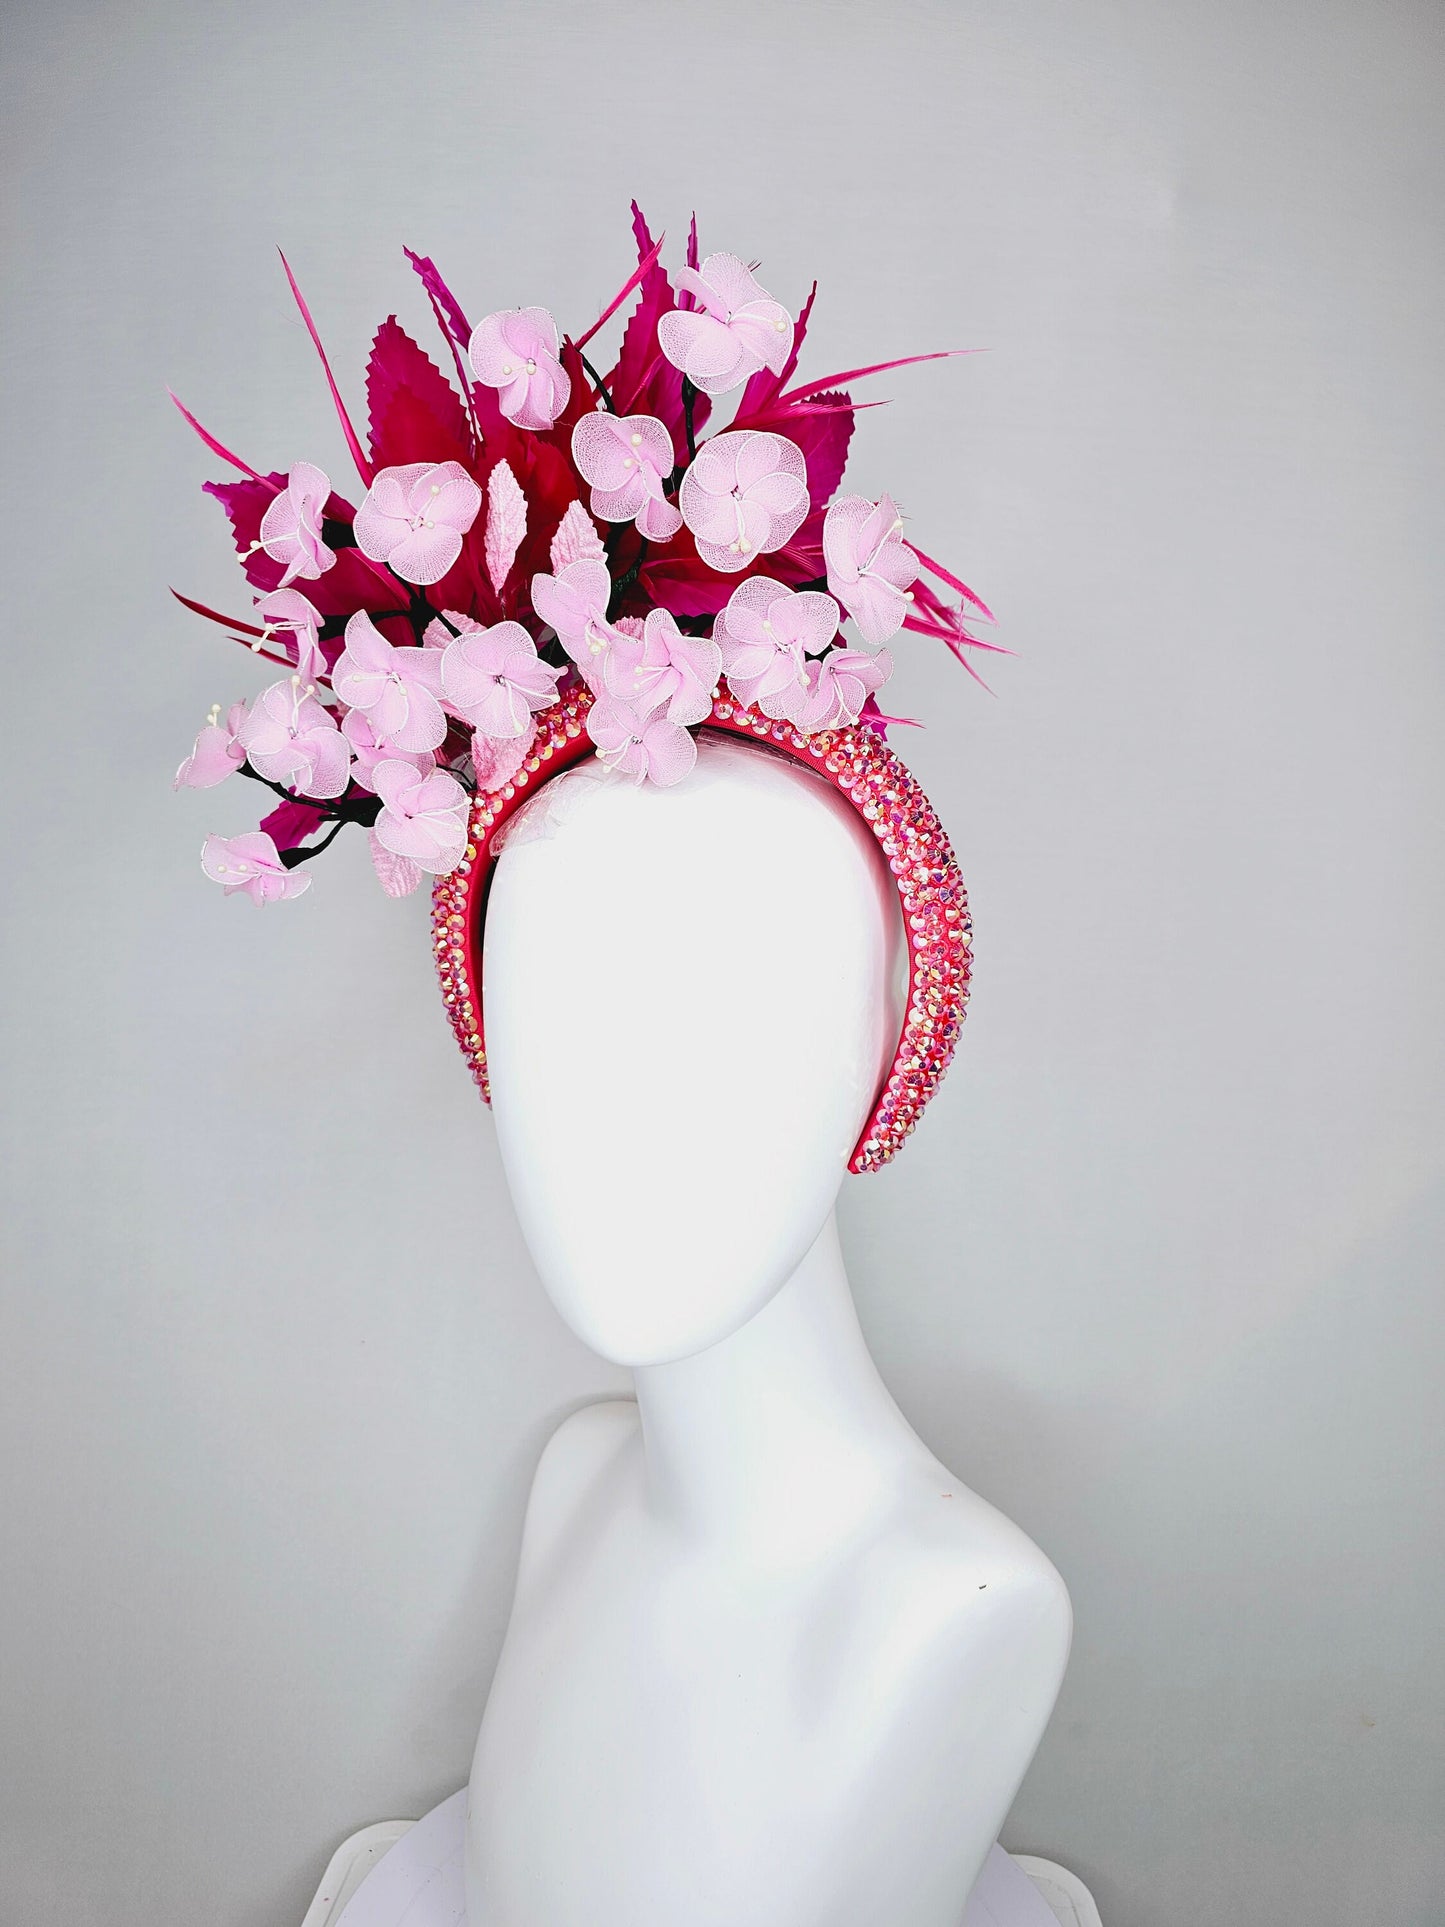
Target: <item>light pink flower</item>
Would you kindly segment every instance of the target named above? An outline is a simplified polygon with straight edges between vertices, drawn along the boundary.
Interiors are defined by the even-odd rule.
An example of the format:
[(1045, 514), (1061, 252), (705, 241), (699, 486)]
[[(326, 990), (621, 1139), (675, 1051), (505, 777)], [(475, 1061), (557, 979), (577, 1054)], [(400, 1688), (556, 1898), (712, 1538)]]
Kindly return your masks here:
[(330, 712), (313, 696), (304, 692), (299, 676), (271, 684), (254, 702), (237, 735), (253, 768), (265, 778), (317, 799), (342, 795), (349, 784), (351, 757), (349, 747)]
[(714, 641), (682, 635), (671, 613), (657, 608), (647, 614), (641, 638), (619, 631), (603, 662), (603, 680), (606, 693), (645, 717), (662, 708), (669, 722), (683, 726), (702, 722), (710, 713), (712, 696), (721, 668), (720, 650)]
[(408, 857), (431, 874), (448, 874), (461, 859), (467, 836), (468, 796), (456, 779), (441, 769), (420, 775), (409, 762), (390, 760), (378, 763), (372, 772), (374, 787), (384, 804), (374, 827), (379, 844), (397, 856)]
[(257, 830), (230, 838), (213, 835), (206, 839), (202, 851), (202, 866), (206, 877), (223, 884), (227, 896), (242, 890), (259, 904), (298, 896), (310, 887), (311, 877), (287, 868), (282, 862), (273, 839), (267, 832)]
[(358, 546), (372, 560), (385, 563), (402, 579), (421, 586), (437, 582), (452, 568), (461, 553), (463, 535), (471, 528), (483, 502), (479, 486), (458, 462), (446, 461), (439, 463), (414, 463), (385, 468), (377, 473), (355, 519), (354, 530)]
[(558, 358), (559, 340), (556, 323), (546, 309), (537, 306), (500, 311), (484, 318), (473, 331), (469, 346), (469, 359), (480, 382), (498, 390), (501, 413), (516, 425), (535, 430), (547, 430), (566, 407), (571, 389), (570, 379)]
[(475, 629), (450, 641), (442, 657), (442, 689), (452, 708), (483, 735), (504, 740), (520, 737), (532, 726), (532, 712), (548, 707), (555, 699), (556, 685), (563, 671), (540, 661), (534, 640), (518, 622), (505, 621), (486, 629)]
[(841, 613), (831, 597), (816, 591), (795, 592), (767, 577), (753, 577), (739, 585), (714, 623), (713, 638), (719, 644), (723, 668), (733, 693), (742, 701), (756, 704), (768, 715), (798, 722), (809, 695), (805, 657), (823, 652), (836, 634)]
[(687, 728), (669, 721), (661, 712), (648, 717), (631, 705), (604, 694), (595, 701), (587, 716), (587, 730), (597, 749), (597, 759), (607, 767), (632, 775), (638, 784), (648, 779), (660, 786), (670, 786), (684, 779), (696, 762), (696, 742)]
[(915, 555), (901, 536), (902, 520), (887, 493), (875, 504), (860, 496), (846, 496), (832, 503), (824, 517), (823, 544), (829, 588), (847, 610), (865, 644), (876, 647), (891, 639), (901, 629), (912, 599), (906, 592), (920, 571)]
[(332, 672), (332, 685), (338, 697), (351, 707), (366, 712), (375, 738), (409, 754), (434, 749), (444, 741), (447, 725), (439, 700), (441, 689), (441, 650), (417, 647), (394, 647), (377, 629), (363, 610), (350, 617), (345, 630), (346, 646)]
[(617, 635), (606, 614), (613, 588), (610, 575), (603, 561), (584, 558), (567, 564), (555, 576), (539, 573), (532, 578), (532, 604), (537, 615), (552, 627), (569, 655), (579, 666), (590, 686), (599, 668), (599, 660)]
[(758, 554), (779, 550), (803, 522), (809, 506), (804, 455), (792, 441), (764, 430), (724, 433), (705, 441), (681, 482), (680, 503), (682, 517), (695, 536), (699, 555), (709, 566), (726, 574), (747, 568)]
[(421, 773), (426, 773), (436, 767), (436, 756), (431, 750), (408, 754), (401, 752), (392, 744), (377, 737), (367, 713), (359, 708), (346, 711), (341, 723), (341, 730), (351, 748), (354, 759), (352, 778), (362, 788), (375, 791), (371, 773), (380, 761), (398, 760), (410, 763)]
[(259, 528), (259, 545), (271, 558), (286, 565), (281, 587), (295, 578), (315, 579), (335, 565), (336, 555), (322, 540), (321, 530), (325, 507), (332, 491), (328, 475), (311, 463), (299, 462), (291, 466), (285, 488), (275, 496), (265, 512)]
[(700, 302), (700, 310), (664, 313), (658, 323), (658, 340), (664, 355), (700, 389), (712, 394), (727, 392), (767, 365), (776, 375), (782, 372), (792, 348), (794, 324), (787, 310), (769, 297), (740, 258), (729, 253), (715, 253), (704, 260), (699, 271), (684, 267), (677, 271), (678, 284)]
[(246, 759), (245, 748), (237, 742), (237, 734), (246, 717), (247, 705), (241, 702), (230, 706), (223, 725), (219, 719), (219, 705), (214, 705), (207, 723), (198, 734), (192, 752), (179, 766), (173, 784), (175, 790), (181, 787), (210, 788), (218, 784), (235, 771)]
[(855, 725), (869, 696), (882, 686), (892, 673), (892, 657), (886, 648), (875, 654), (864, 650), (840, 649), (806, 665), (807, 695), (800, 712), (795, 719), (800, 730), (809, 735), (821, 729)]
[(289, 634), (296, 651), (295, 666), (304, 683), (312, 683), (327, 675), (327, 664), (319, 645), (320, 614), (306, 597), (294, 589), (284, 587), (262, 597), (255, 603), (269, 637), (284, 632)]
[(591, 486), (591, 509), (596, 516), (611, 523), (634, 520), (641, 534), (651, 540), (666, 541), (679, 530), (682, 518), (676, 507), (665, 499), (664, 484), (675, 466), (672, 438), (662, 421), (650, 415), (617, 416), (607, 412), (595, 412), (582, 417), (572, 431), (572, 453), (579, 472)]

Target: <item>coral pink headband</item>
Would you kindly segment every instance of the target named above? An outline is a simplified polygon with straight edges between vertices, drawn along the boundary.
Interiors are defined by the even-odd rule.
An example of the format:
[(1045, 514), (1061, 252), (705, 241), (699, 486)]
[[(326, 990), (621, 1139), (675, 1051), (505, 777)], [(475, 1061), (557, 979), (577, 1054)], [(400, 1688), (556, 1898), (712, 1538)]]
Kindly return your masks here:
[[(969, 1000), (972, 928), (964, 882), (948, 838), (919, 784), (874, 729), (854, 726), (809, 735), (737, 701), (725, 689), (715, 699), (703, 726), (758, 739), (822, 774), (857, 810), (881, 845), (899, 894), (910, 960), (907, 1013), (897, 1050), (847, 1167), (855, 1173), (877, 1170), (891, 1160), (913, 1128), (951, 1061)], [(548, 778), (595, 752), (585, 724), (593, 697), (582, 687), (539, 715), (533, 751), (514, 779), (497, 792), (476, 796), (470, 813), (466, 851), (456, 870), (438, 879), (433, 892), (433, 940), (440, 986), (453, 1030), (484, 1100), (490, 1103), (482, 999), (483, 913), (498, 831)]]

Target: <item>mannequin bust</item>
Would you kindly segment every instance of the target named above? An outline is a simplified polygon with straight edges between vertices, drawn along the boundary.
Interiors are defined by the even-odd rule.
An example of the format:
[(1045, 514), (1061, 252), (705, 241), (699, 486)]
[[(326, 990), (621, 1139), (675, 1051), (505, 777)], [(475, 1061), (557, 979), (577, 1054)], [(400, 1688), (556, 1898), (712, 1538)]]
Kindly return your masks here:
[(637, 788), (587, 762), (553, 779), (509, 828), (488, 901), (484, 975), (493, 1106), (508, 1185), (545, 1286), (564, 1319), (598, 1353), (633, 1367), (637, 1394), (574, 1413), (545, 1447), (529, 1501), (513, 1612), (477, 1746), (469, 1793), (466, 1894), (472, 1927), (955, 1927), (1042, 1734), (1068, 1657), (1071, 1612), (1060, 1576), (1024, 1534), (944, 1469), (911, 1430), (879, 1379), (855, 1318), (832, 1213), (840, 1180), (901, 1028), (903, 946), (899, 910), (875, 843), (848, 803), (808, 771), (757, 746), (702, 733), (696, 770), (675, 789)]

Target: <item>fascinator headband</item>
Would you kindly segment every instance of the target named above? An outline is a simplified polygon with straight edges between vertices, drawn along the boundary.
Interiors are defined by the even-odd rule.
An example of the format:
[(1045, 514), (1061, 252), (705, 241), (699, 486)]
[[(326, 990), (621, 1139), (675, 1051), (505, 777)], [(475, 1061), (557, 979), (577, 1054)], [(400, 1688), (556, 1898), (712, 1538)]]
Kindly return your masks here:
[[(497, 831), (548, 776), (589, 754), (624, 778), (671, 787), (692, 771), (700, 727), (751, 738), (816, 770), (854, 805), (878, 841), (900, 894), (910, 959), (909, 1006), (895, 1057), (849, 1164), (855, 1172), (881, 1167), (909, 1134), (952, 1057), (968, 996), (972, 934), (962, 876), (935, 812), (890, 744), (878, 694), (893, 670), (889, 644), (904, 633), (940, 640), (971, 674), (970, 652), (998, 647), (972, 632), (990, 614), (972, 590), (913, 542), (891, 497), (838, 493), (856, 416), (848, 386), (887, 369), (944, 357), (923, 354), (801, 383), (794, 379), (817, 288), (795, 319), (733, 254), (699, 255), (695, 222), (674, 283), (636, 207), (637, 267), (596, 322), (573, 340), (538, 306), (497, 311), (473, 327), (430, 260), (410, 254), (457, 378), (455, 385), (392, 317), (378, 331), (367, 370), (368, 442), (357, 435), (290, 267), (286, 275), (318, 352), (364, 495), (354, 508), (309, 461), (264, 475), (231, 453), (182, 408), (198, 435), (243, 479), (205, 485), (227, 512), (255, 606), (246, 621), (179, 597), (283, 672), (251, 699), (211, 710), (175, 786), (211, 789), (235, 774), (262, 783), (278, 800), (254, 831), (206, 838), (201, 867), (227, 891), (263, 903), (301, 895), (312, 880), (303, 868), (351, 822), (364, 829), (382, 889), (401, 897), (432, 875), (434, 947), (445, 1007), (484, 1099), (488, 1094), (481, 997), (481, 923)], [(603, 375), (583, 350), (630, 301), (614, 365)], [(717, 397), (741, 390), (732, 421), (706, 433)]]

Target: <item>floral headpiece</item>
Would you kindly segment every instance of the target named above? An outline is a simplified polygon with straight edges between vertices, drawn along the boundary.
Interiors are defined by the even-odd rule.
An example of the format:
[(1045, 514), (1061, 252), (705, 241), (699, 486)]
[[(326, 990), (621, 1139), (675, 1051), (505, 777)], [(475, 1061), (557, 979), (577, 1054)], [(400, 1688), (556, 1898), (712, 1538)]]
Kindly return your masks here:
[[(236, 773), (264, 784), (279, 800), (254, 831), (204, 842), (204, 874), (260, 903), (301, 895), (312, 879), (301, 871), (350, 822), (364, 827), (382, 888), (399, 897), (433, 874), (436, 948), (444, 1002), (484, 1096), (487, 1091), (480, 994), (481, 912), (496, 830), (543, 779), (586, 753), (641, 782), (675, 785), (693, 768), (698, 727), (749, 735), (815, 768), (853, 802), (878, 838), (900, 890), (910, 951), (910, 1008), (897, 1056), (849, 1168), (877, 1168), (906, 1136), (951, 1057), (967, 996), (971, 934), (963, 882), (936, 815), (885, 739), (890, 722), (876, 700), (893, 667), (888, 644), (902, 631), (939, 639), (972, 674), (967, 651), (995, 648), (967, 626), (989, 612), (966, 585), (912, 542), (890, 496), (838, 495), (856, 412), (845, 383), (942, 354), (911, 356), (792, 385), (817, 286), (795, 320), (734, 254), (699, 255), (694, 221), (675, 286), (635, 204), (638, 266), (597, 321), (574, 340), (540, 306), (496, 311), (473, 327), (430, 260), (410, 253), (458, 379), (455, 386), (392, 317), (378, 329), (366, 373), (369, 440), (362, 446), (289, 265), (285, 273), (320, 358), (364, 496), (354, 508), (314, 463), (262, 475), (182, 412), (209, 448), (245, 479), (205, 485), (226, 510), (256, 606), (245, 622), (179, 597), (284, 672), (249, 702), (213, 708), (175, 782), (207, 789)], [(634, 294), (615, 364), (604, 376), (584, 351)], [(734, 417), (722, 432), (706, 433), (716, 398), (741, 389)]]

